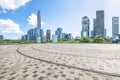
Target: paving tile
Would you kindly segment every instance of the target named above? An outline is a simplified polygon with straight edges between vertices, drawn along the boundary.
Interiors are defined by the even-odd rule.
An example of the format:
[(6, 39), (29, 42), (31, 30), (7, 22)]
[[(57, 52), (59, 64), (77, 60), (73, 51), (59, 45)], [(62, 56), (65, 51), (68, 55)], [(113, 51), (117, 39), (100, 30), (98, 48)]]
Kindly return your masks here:
[[(89, 71), (78, 69), (81, 68), (91, 70), (101, 71), (104, 72), (108, 72), (112, 74), (120, 74), (120, 67), (119, 69), (120, 63), (120, 55), (119, 53), (120, 49), (120, 45), (114, 44), (31, 44), (27, 45), (0, 45), (0, 55), (0, 80), (120, 80), (120, 77), (111, 76), (92, 72), (93, 71)], [(17, 50), (16, 50), (19, 46), (19, 51), (26, 55), (30, 56), (31, 57), (41, 59), (42, 61), (29, 58), (18, 53), (17, 54)], [(34, 49), (32, 48), (30, 47), (34, 47)]]

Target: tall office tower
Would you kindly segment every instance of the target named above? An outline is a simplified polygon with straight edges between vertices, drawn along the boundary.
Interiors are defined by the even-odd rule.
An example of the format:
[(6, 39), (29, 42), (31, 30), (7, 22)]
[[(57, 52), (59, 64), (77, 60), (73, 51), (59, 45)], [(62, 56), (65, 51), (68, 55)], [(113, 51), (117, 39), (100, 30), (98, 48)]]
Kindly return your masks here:
[(66, 34), (68, 33), (62, 33), (62, 39), (65, 40), (71, 40), (72, 38), (72, 34), (70, 33)]
[(29, 40), (28, 37), (28, 35), (26, 34), (22, 36), (22, 40)]
[(95, 36), (95, 31), (96, 23), (96, 19), (93, 19), (93, 27), (92, 36), (90, 36), (94, 38)]
[(107, 29), (105, 27), (104, 32), (104, 38), (107, 38)]
[(38, 10), (37, 15), (37, 24), (36, 35), (36, 39), (37, 43), (41, 43), (42, 39), (41, 34), (42, 33), (41, 30), (41, 19), (40, 10)]
[(52, 35), (52, 43), (57, 43), (58, 41), (58, 40), (57, 37), (58, 39), (57, 35)]
[(46, 41), (50, 41), (51, 39), (51, 30), (47, 30), (46, 33)]
[(38, 10), (37, 15), (37, 26), (40, 30), (41, 28), (41, 19), (40, 10)]
[(55, 33), (56, 36), (57, 34), (58, 40), (62, 40), (62, 28), (57, 28), (56, 32)]
[(28, 39), (31, 40), (36, 40), (36, 39), (35, 36), (36, 38), (35, 33), (35, 29), (29, 29), (28, 34)]
[(3, 38), (3, 35), (0, 35), (0, 40), (3, 40), (4, 36)]
[(81, 35), (82, 33), (81, 37), (88, 36), (89, 38), (89, 28), (90, 22), (88, 17), (86, 16), (85, 15), (82, 19), (82, 31)]
[(91, 38), (92, 38), (96, 37), (94, 35), (94, 31), (92, 29), (91, 34)]
[(95, 29), (95, 36), (98, 35), (102, 35), (100, 36), (104, 37), (104, 11), (102, 10), (98, 11), (96, 11), (96, 24), (95, 22), (96, 25), (94, 29)]
[(70, 33), (68, 33), (68, 39), (71, 40), (72, 38), (72, 34)]
[(112, 37), (114, 40), (119, 33), (119, 17), (112, 17)]
[(42, 28), (40, 31), (40, 39), (42, 43), (44, 40), (44, 30)]
[(62, 33), (62, 39), (65, 40), (66, 33)]

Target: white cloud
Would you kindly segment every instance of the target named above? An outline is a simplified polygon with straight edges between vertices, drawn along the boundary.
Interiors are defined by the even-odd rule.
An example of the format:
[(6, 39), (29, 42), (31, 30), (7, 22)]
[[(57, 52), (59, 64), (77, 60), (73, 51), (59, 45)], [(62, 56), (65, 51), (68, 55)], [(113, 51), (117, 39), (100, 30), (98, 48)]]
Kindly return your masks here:
[[(28, 17), (30, 18), (27, 19), (29, 25), (36, 26), (37, 26), (37, 16), (34, 14), (30, 14), (32, 15)], [(45, 24), (42, 20), (41, 23), (41, 25), (44, 25)]]
[(10, 33), (23, 34), (23, 33), (20, 29), (20, 25), (13, 22), (12, 20), (8, 19), (6, 20), (0, 19), (0, 31), (3, 33)]
[(20, 7), (25, 5), (26, 3), (30, 1), (31, 0), (0, 0), (0, 7), (5, 10), (14, 10)]

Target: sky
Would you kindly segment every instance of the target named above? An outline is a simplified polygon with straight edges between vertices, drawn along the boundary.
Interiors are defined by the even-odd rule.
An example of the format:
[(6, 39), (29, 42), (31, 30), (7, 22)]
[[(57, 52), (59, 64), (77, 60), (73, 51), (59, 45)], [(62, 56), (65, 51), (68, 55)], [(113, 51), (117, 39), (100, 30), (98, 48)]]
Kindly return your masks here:
[(120, 3), (120, 0), (0, 0), (0, 34), (4, 35), (5, 39), (17, 39), (21, 38), (22, 35), (26, 34), (29, 29), (34, 28), (38, 25), (35, 24), (37, 23), (36, 20), (37, 10), (40, 10), (41, 12), (42, 28), (46, 33), (46, 29), (50, 29), (52, 32), (52, 34), (54, 34), (56, 29), (59, 27), (63, 28), (63, 32), (66, 33), (72, 33), (73, 36), (80, 36), (81, 29), (82, 25), (82, 17), (87, 16), (90, 20), (90, 30), (94, 29), (93, 28), (93, 19), (96, 18), (96, 11), (99, 10), (104, 10), (105, 16), (105, 27), (107, 30), (107, 36), (111, 36), (112, 34), (112, 17), (115, 16), (120, 17), (120, 11), (119, 7)]

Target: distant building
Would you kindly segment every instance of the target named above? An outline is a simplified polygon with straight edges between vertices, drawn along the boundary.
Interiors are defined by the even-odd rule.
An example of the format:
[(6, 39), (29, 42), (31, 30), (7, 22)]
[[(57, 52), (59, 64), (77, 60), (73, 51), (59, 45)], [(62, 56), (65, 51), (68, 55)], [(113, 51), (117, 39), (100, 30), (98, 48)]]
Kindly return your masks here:
[(85, 37), (85, 36), (89, 37), (89, 28), (90, 22), (88, 17), (86, 16), (85, 15), (82, 19), (82, 28), (81, 35), (82, 33), (81, 37)]
[(62, 33), (62, 39), (65, 40), (66, 33)]
[(3, 35), (0, 35), (0, 40), (3, 40), (4, 39)]
[(36, 40), (36, 36), (35, 33), (36, 35), (36, 30), (34, 29), (29, 29), (28, 34), (28, 39), (31, 40)]
[(62, 40), (62, 28), (57, 28), (56, 32), (55, 30), (55, 35), (57, 35), (58, 39), (58, 40)]
[(120, 34), (117, 34), (115, 40), (114, 38), (114, 41), (112, 37), (112, 42), (115, 43), (120, 43)]
[(94, 38), (95, 37), (94, 32), (95, 31), (91, 31), (91, 38)]
[(22, 36), (22, 40), (29, 40), (28, 37), (28, 35), (26, 34)]
[(51, 30), (47, 30), (46, 33), (46, 41), (50, 41), (51, 39)]
[(38, 29), (42, 30), (41, 29), (41, 17), (40, 10), (38, 10), (37, 15), (37, 25)]
[(115, 39), (116, 37), (117, 35), (118, 37), (119, 31), (119, 17), (112, 17), (112, 38)]
[(98, 11), (96, 11), (96, 17), (94, 29), (95, 33), (95, 37), (97, 35), (102, 35), (100, 36), (104, 37), (104, 11), (102, 10)]
[(70, 33), (66, 34), (68, 33), (62, 33), (62, 39), (65, 40), (71, 40), (72, 38), (72, 34)]
[(70, 33), (69, 32), (67, 37), (70, 41), (72, 38), (72, 34)]
[(53, 43), (57, 43), (58, 40), (57, 37), (58, 39), (57, 35), (52, 35), (52, 41)]
[(37, 42), (38, 43), (45, 42), (46, 39), (44, 39), (44, 32), (41, 28), (41, 19), (40, 10), (38, 10), (37, 13), (37, 27), (33, 29), (29, 29), (27, 33), (27, 34), (22, 36), (22, 40), (36, 40)]
[(40, 31), (40, 34), (41, 42), (44, 42), (44, 32), (42, 28)]
[[(37, 28), (36, 33), (36, 37), (37, 43), (41, 43), (43, 38), (43, 37), (40, 36), (42, 35), (41, 32), (42, 34), (41, 30), (42, 32), (41, 27), (41, 19), (40, 10), (38, 10), (37, 15), (37, 26), (36, 30)], [(39, 42), (39, 40), (40, 40), (40, 41)]]
[(76, 36), (75, 39), (78, 40), (80, 39), (80, 36)]
[(96, 23), (96, 19), (93, 19), (93, 31), (91, 31), (91, 36), (93, 39), (96, 35), (95, 36), (96, 32), (95, 34)]
[(104, 29), (104, 38), (107, 38), (107, 29)]
[(46, 36), (44, 36), (42, 40), (42, 43), (45, 43), (46, 41)]

